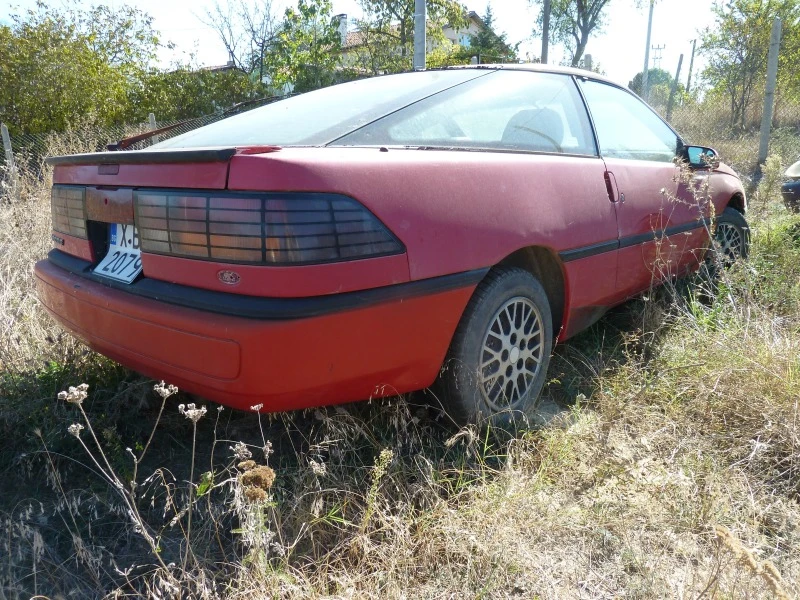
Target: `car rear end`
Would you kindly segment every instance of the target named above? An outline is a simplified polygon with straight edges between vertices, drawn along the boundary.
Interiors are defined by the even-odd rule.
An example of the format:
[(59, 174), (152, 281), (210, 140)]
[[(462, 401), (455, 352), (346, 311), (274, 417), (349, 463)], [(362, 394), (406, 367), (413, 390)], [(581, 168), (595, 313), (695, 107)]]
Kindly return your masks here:
[(311, 192), (307, 181), (294, 191), (228, 189), (231, 170), (245, 157), (265, 172), (286, 166), (270, 160), (277, 147), (235, 148), (101, 153), (50, 159), (55, 168), (52, 204), (54, 249), (35, 268), (40, 302), (64, 326), (96, 350), (143, 374), (169, 381), (190, 392), (242, 409), (258, 404), (274, 411), (383, 396), (425, 387), (435, 378), (459, 315), (475, 284), (439, 283), (434, 292), (410, 280), (404, 243), (356, 198), (336, 192)]

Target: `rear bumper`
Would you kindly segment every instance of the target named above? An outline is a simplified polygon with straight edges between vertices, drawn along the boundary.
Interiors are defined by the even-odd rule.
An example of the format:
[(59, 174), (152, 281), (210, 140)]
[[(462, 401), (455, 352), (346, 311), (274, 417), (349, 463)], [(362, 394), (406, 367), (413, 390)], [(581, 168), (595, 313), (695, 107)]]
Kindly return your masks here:
[[(307, 299), (305, 315), (297, 311), (296, 300), (255, 298), (243, 299), (254, 312), (242, 317), (237, 306), (243, 297), (222, 293), (208, 310), (186, 306), (193, 298), (178, 286), (172, 287), (173, 297), (163, 295), (170, 285), (165, 283), (152, 298), (122, 290), (45, 260), (37, 263), (35, 271), (40, 302), (60, 324), (99, 352), (143, 374), (178, 385), (184, 390), (242, 410), (261, 403), (266, 411), (281, 411), (396, 394), (426, 387), (435, 380), (460, 317), (481, 275), (480, 271), (445, 284), (433, 279), (424, 289), (419, 282), (356, 294)], [(203, 306), (204, 290), (196, 290), (195, 299)]]

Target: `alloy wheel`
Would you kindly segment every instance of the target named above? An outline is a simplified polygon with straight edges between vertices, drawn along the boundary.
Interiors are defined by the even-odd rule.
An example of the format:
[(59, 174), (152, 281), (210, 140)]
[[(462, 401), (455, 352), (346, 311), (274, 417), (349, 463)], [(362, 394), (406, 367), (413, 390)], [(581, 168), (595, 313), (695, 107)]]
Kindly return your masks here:
[(539, 373), (543, 358), (542, 320), (540, 312), (530, 299), (522, 297), (516, 297), (505, 302), (495, 314), (488, 328), (482, 345), (479, 372), (480, 388), (488, 404), (493, 410), (500, 411), (511, 408), (525, 397)]

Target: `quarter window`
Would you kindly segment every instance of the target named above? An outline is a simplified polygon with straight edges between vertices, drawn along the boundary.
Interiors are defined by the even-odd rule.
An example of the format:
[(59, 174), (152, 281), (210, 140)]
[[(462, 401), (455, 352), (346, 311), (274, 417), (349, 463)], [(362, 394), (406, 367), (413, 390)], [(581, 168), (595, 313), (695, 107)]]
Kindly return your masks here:
[(679, 140), (674, 131), (644, 103), (633, 95), (612, 85), (589, 80), (581, 83), (596, 128), (601, 155), (607, 157), (664, 162), (671, 162), (676, 155)]
[(417, 147), (472, 148), (591, 155), (597, 155), (588, 118), (574, 80), (567, 75), (513, 71), (497, 71), (428, 97), (374, 122), (336, 141), (336, 145), (396, 145)]

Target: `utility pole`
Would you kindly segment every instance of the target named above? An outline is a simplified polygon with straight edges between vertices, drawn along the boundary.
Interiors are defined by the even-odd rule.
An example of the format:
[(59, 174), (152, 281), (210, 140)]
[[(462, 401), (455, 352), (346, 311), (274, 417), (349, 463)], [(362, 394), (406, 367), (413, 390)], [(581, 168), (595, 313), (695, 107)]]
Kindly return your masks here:
[(691, 55), (689, 69), (686, 90), (687, 95), (690, 91), (693, 69), (693, 64), (695, 56), (696, 48), (696, 39), (692, 41), (692, 53)]
[(651, 37), (653, 16), (655, 0), (650, 0), (649, 16), (648, 21), (644, 66), (642, 74), (642, 97), (646, 102), (649, 92), (648, 85), (649, 63), (649, 54), (651, 42)]
[(761, 167), (767, 159), (772, 122), (778, 65), (779, 50), (782, 28), (782, 23), (780, 18), (776, 17), (772, 25), (770, 45), (768, 54), (767, 77), (761, 126), (760, 131), (760, 141), (757, 173), (760, 177), (760, 171)]
[(425, 70), (426, 66), (426, 0), (415, 0), (415, 13), (414, 52), (413, 69), (416, 71)]
[(549, 29), (551, 8), (551, 0), (544, 0), (543, 7), (543, 21), (542, 39), (541, 62), (543, 64), (548, 64)]
[(674, 101), (675, 94), (676, 94), (679, 81), (683, 58), (684, 54), (680, 54), (678, 65), (676, 73), (675, 78), (672, 84), (668, 101), (667, 109), (666, 114), (666, 119), (668, 122), (671, 118)]

